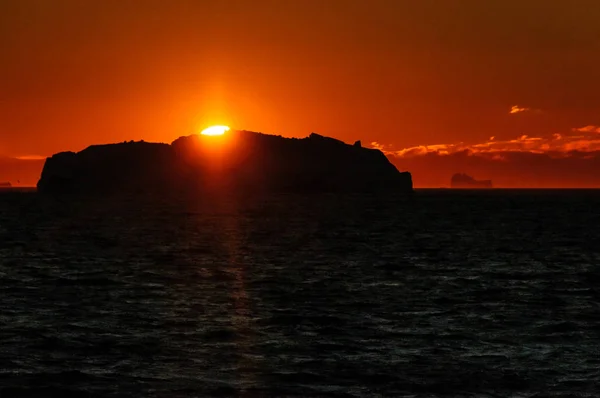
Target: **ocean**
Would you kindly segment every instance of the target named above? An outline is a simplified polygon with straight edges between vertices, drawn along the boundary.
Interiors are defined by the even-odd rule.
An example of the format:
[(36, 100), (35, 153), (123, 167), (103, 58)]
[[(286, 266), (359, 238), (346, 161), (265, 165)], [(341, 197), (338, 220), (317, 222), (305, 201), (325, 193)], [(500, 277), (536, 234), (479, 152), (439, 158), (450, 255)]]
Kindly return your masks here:
[(412, 197), (355, 195), (279, 195), (268, 197), (155, 198), (138, 196), (88, 197), (49, 197), (30, 192), (2, 191), (0, 195), (0, 397), (193, 397), (197, 396), (484, 397), (596, 397), (600, 389), (600, 190), (493, 190), (417, 190)]

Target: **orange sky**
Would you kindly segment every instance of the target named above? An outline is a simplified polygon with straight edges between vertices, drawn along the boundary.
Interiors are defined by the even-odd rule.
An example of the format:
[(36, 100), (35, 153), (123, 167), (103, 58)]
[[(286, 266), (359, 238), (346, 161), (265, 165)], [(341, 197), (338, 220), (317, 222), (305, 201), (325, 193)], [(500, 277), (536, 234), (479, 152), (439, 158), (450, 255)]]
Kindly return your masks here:
[[(292, 136), (305, 136), (313, 131), (351, 142), (375, 143), (389, 153), (397, 165), (415, 173), (415, 186), (446, 186), (452, 172), (466, 171), (478, 178), (500, 178), (504, 186), (600, 186), (592, 166), (596, 162), (595, 139), (600, 132), (600, 72), (600, 3), (596, 0), (455, 1), (435, 0), (253, 0), (104, 0), (0, 0), (0, 157), (45, 156), (62, 150), (80, 150), (91, 144), (141, 139), (168, 142), (212, 124), (226, 124), (236, 128)], [(0, 158), (0, 181), (13, 178), (6, 167)], [(521, 167), (538, 170), (525, 179)], [(566, 165), (574, 168), (570, 174), (561, 169)], [(523, 153), (537, 155), (522, 161)], [(462, 154), (474, 161), (463, 163)]]

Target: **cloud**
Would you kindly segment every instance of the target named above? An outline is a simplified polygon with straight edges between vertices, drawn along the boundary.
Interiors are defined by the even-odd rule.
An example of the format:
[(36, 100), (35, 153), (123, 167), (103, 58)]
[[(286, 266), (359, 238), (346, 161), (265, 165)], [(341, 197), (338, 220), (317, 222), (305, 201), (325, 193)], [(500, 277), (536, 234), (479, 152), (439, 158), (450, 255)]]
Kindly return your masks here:
[(412, 173), (415, 187), (439, 187), (448, 186), (452, 173), (465, 172), (479, 179), (492, 179), (496, 187), (589, 187), (600, 188), (600, 176), (597, 172), (600, 167), (600, 136), (596, 126), (588, 126), (545, 136), (535, 136), (523, 135), (510, 139), (500, 139), (496, 137), (477, 143), (453, 143), (415, 146), (398, 150), (383, 150), (389, 159), (401, 170), (407, 170)]
[(384, 145), (378, 144), (376, 148), (381, 150), (386, 154), (398, 157), (406, 157), (421, 156), (430, 153), (434, 153), (438, 155), (447, 155), (465, 151), (474, 156), (506, 152), (517, 152), (546, 153), (556, 157), (572, 151), (591, 152), (600, 150), (600, 128), (598, 132), (594, 126), (587, 126), (595, 128), (586, 130), (572, 129), (577, 134), (565, 133), (557, 133), (543, 137), (535, 137), (524, 135), (511, 139), (500, 140), (495, 137), (491, 137), (487, 141), (469, 144), (461, 143), (422, 145), (396, 150), (386, 150)]
[(371, 147), (375, 149), (381, 150), (381, 151), (385, 152), (385, 146), (379, 143), (374, 141), (375, 142), (371, 142)]
[(45, 156), (35, 155), (25, 155), (21, 156), (17, 156), (16, 159), (21, 160), (44, 160), (48, 157)]
[(400, 170), (407, 170), (411, 172), (414, 184), (416, 188), (429, 187), (434, 188), (445, 187), (449, 185), (452, 174), (459, 172), (463, 172), (473, 176), (478, 179), (491, 179), (495, 187), (520, 188), (549, 188), (554, 187), (587, 188), (600, 188), (600, 174), (596, 173), (600, 166), (600, 151), (585, 152), (573, 151), (556, 155), (552, 153), (516, 152), (498, 152), (475, 155), (465, 150), (447, 155), (441, 155), (431, 152), (421, 156), (405, 157), (387, 156), (390, 160)]
[(530, 108), (522, 107), (517, 106), (519, 105), (515, 105), (513, 106), (512, 106), (509, 113), (512, 114), (514, 114), (522, 112), (530, 111)]
[(600, 134), (600, 127), (592, 125), (589, 125), (584, 127), (578, 128), (574, 128), (573, 131), (581, 132), (586, 133), (596, 133)]

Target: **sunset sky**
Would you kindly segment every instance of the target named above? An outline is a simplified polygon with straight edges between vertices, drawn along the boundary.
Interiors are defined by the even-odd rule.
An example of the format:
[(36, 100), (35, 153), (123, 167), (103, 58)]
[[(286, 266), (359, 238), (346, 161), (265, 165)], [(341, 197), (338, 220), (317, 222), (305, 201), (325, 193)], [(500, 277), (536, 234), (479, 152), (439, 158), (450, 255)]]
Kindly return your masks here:
[(136, 140), (169, 142), (182, 135), (200, 132), (207, 125), (222, 124), (235, 128), (303, 138), (313, 131), (349, 142), (361, 139), (363, 144), (383, 149), (398, 167), (412, 172), (416, 188), (448, 185), (452, 172), (467, 172), (480, 179), (493, 179), (496, 186), (544, 187), (549, 186), (600, 187), (600, 0), (411, 0), (101, 0), (1, 0), (0, 11), (0, 180), (34, 181), (38, 177), (22, 164), (37, 160), (13, 160), (17, 157), (44, 157), (60, 151), (82, 149), (91, 144)]

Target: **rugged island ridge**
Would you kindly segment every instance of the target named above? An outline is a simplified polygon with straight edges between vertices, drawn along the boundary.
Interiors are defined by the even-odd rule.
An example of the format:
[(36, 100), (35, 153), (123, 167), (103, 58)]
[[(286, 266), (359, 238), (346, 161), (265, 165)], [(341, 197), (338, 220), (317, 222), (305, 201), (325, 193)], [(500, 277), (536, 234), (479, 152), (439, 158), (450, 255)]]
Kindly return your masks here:
[(399, 172), (380, 150), (361, 147), (360, 142), (350, 145), (336, 139), (314, 134), (302, 139), (289, 138), (246, 131), (231, 131), (224, 136), (213, 136), (193, 135), (179, 138), (171, 144), (136, 142), (91, 146), (78, 153), (66, 152), (56, 154), (46, 160), (41, 177), (37, 185), (39, 193), (107, 193), (130, 192), (144, 193), (175, 192), (202, 192), (208, 189), (230, 189), (235, 191), (300, 192), (412, 192), (412, 175), (407, 172)]

